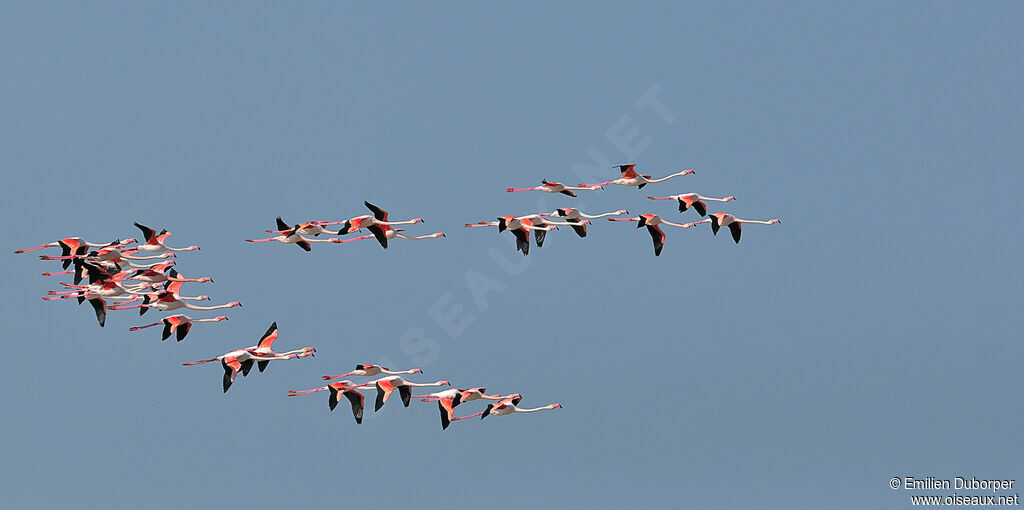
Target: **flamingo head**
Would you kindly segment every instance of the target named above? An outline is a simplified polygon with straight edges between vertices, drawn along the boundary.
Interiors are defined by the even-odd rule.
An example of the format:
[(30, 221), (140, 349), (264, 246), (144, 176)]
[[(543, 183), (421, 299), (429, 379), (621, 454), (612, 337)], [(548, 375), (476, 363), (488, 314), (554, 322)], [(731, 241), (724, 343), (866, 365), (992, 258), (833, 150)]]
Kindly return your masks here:
[(242, 305), (240, 302), (237, 301), (229, 303), (229, 307), (241, 307)]
[(213, 282), (213, 279), (210, 277), (203, 277), (199, 279), (199, 283), (208, 282)]
[(200, 247), (195, 245), (194, 245), (187, 247), (187, 250), (190, 250), (195, 251), (200, 250)]
[(120, 244), (125, 245), (130, 244), (137, 243), (137, 240), (134, 238), (129, 238), (120, 242)]
[(219, 316), (214, 318), (214, 320), (219, 322), (220, 321), (228, 320), (228, 317), (226, 316)]
[[(417, 368), (412, 370), (412, 373), (417, 374), (415, 373), (421, 374), (423, 373), (422, 369)], [(385, 370), (387, 370), (386, 367)]]
[(315, 348), (310, 346), (311, 347), (305, 347), (301, 350), (303, 351), (300, 356), (315, 356), (316, 349)]
[(446, 237), (446, 236), (443, 232), (439, 232), (432, 235), (435, 237)]
[(414, 224), (415, 223), (423, 223), (424, 221), (424, 219), (422, 218), (416, 218), (412, 220)]
[(446, 380), (437, 381), (439, 385), (447, 386), (451, 386), (450, 382)]
[(559, 403), (555, 403), (550, 405), (551, 409), (560, 408), (562, 408), (562, 405)]
[(770, 221), (769, 219), (769, 224), (774, 224), (781, 223), (781, 220), (779, 219), (771, 219)]
[(687, 169), (687, 170), (682, 171), (682, 175), (696, 174), (695, 173), (695, 171), (691, 169)]
[(211, 299), (210, 297), (205, 295), (200, 295), (197, 300), (206, 301), (212, 300)]
[(729, 201), (736, 200), (736, 197), (734, 196), (728, 196), (724, 198), (723, 201)]

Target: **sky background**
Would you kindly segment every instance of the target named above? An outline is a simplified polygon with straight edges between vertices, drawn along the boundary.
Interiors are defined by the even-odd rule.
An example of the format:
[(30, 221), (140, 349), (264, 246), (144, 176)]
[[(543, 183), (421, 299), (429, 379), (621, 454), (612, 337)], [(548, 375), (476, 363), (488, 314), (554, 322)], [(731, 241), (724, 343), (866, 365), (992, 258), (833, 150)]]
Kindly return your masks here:
[[(5, 410), (0, 425), (0, 484), (10, 508), (195, 508), (366, 505), (532, 508), (907, 508), (912, 492), (889, 489), (892, 476), (1008, 478), (1024, 483), (1021, 312), (1023, 73), (1020, 3), (860, 3), (848, 6), (648, 3), (643, 6), (581, 2), (516, 6), (198, 3), (136, 2), (96, 6), (7, 2), (0, 9), (0, 166), (4, 176), (3, 307), (8, 359), (0, 373)], [(179, 272), (217, 280), (184, 288), (219, 303), (240, 300), (227, 323), (198, 325), (182, 343), (160, 342), (158, 328), (130, 333), (161, 314), (111, 313), (101, 330), (88, 306), (38, 299), (62, 279), (39, 276), (57, 265), (11, 252), (76, 234), (92, 241), (137, 235), (133, 221), (174, 232), (169, 244), (203, 246), (178, 258)], [(357, 427), (346, 407), (329, 413), (326, 394), (287, 399), (286, 390), (310, 388), (358, 363), (382, 361), (397, 369), (423, 367), (416, 379), (522, 393), (524, 407), (562, 402), (563, 410), (457, 423), (442, 433), (434, 404), (389, 405)], [(601, 219), (584, 240), (562, 229), (524, 259), (495, 229), (464, 229), (462, 224), (574, 205), (591, 214), (619, 209), (695, 222), (697, 213), (643, 197), (692, 191), (739, 200), (709, 207), (754, 219), (782, 218), (782, 225), (748, 227), (739, 246), (708, 228), (668, 231), (664, 253), (655, 259), (647, 232)], [(398, 218), (423, 217), (410, 233), (446, 232), (446, 240), (313, 246), (311, 254), (289, 245), (242, 243), (285, 220), (340, 219), (364, 214), (363, 199), (376, 203)], [(253, 344), (275, 319), (280, 326), (279, 351), (315, 345), (318, 357), (275, 363), (221, 393), (219, 365), (180, 366)], [(570, 197), (502, 191), (547, 179), (572, 183), (617, 178), (610, 164), (632, 162), (655, 177), (690, 167), (697, 173), (639, 190), (621, 187)], [(483, 410), (476, 401), (457, 408), (461, 415)], [(642, 97), (657, 97), (664, 109), (646, 107)]]

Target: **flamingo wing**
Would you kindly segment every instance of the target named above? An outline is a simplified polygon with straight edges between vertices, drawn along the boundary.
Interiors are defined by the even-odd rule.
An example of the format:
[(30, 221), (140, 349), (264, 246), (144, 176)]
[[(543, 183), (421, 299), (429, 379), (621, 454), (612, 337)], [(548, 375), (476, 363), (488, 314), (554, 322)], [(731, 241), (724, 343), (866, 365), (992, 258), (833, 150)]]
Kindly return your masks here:
[(237, 357), (231, 357), (222, 359), (222, 367), (224, 368), (225, 372), (222, 383), (224, 393), (226, 393), (232, 384), (236, 377), (238, 372), (242, 367), (241, 363), (238, 362)]
[(247, 376), (247, 375), (251, 370), (254, 364), (254, 360), (249, 359), (241, 363), (241, 370), (243, 377)]
[(309, 252), (311, 251), (311, 247), (309, 243), (306, 240), (302, 239), (295, 243), (297, 245), (305, 251)]
[(410, 403), (411, 395), (411, 387), (403, 385), (398, 388), (401, 399), (404, 407), (408, 407)]
[(176, 333), (176, 340), (179, 342), (183, 340), (187, 335), (192, 325), (190, 322), (184, 322), (178, 326)]
[(704, 203), (699, 200), (695, 200), (692, 205), (695, 211), (702, 217), (706, 217), (706, 207)]
[(282, 231), (286, 231), (290, 228), (288, 224), (285, 222), (283, 220), (279, 215), (276, 219), (276, 223), (278, 230)]
[(534, 230), (534, 236), (536, 244), (538, 248), (542, 247), (544, 241), (546, 237), (547, 231), (545, 230)]
[(394, 387), (387, 381), (377, 381), (375, 385), (377, 390), (377, 394), (375, 404), (375, 412), (379, 411), (394, 390)]
[(90, 304), (91, 304), (95, 311), (96, 317), (101, 328), (105, 325), (106, 311), (106, 304), (104, 300), (100, 298), (95, 298), (93, 299), (89, 299)]
[(586, 224), (579, 223), (581, 224), (574, 224), (570, 226), (577, 234), (580, 238), (586, 237), (587, 232)]
[(175, 331), (176, 327), (169, 319), (163, 319), (162, 321), (164, 325), (162, 332), (162, 336), (161, 341), (163, 341), (170, 337), (173, 332)]
[(273, 342), (277, 339), (279, 332), (278, 327), (275, 320), (270, 326), (263, 336), (261, 338), (257, 346), (258, 349), (271, 349)]
[(623, 165), (619, 165), (620, 172), (622, 178), (629, 179), (637, 178), (637, 174), (635, 170), (635, 164), (627, 164)]
[(142, 225), (136, 221), (133, 225), (140, 229), (145, 239), (147, 244), (154, 244), (156, 237), (156, 231), (149, 227)]
[(438, 406), (440, 413), (442, 428), (442, 430), (446, 430), (448, 427), (453, 417), (454, 407), (450, 399), (440, 399), (438, 402)]
[(357, 391), (346, 391), (342, 394), (350, 401), (354, 418), (357, 424), (361, 424), (364, 410), (364, 398), (363, 394)]
[(529, 238), (528, 231), (524, 228), (520, 229), (512, 230), (512, 233), (515, 235), (517, 243), (517, 250), (522, 251), (523, 255), (528, 255), (529, 247)]
[(387, 212), (372, 204), (367, 201), (364, 201), (364, 205), (371, 211), (376, 219), (380, 221), (386, 222), (388, 217), (388, 213)]
[(720, 217), (713, 215), (709, 218), (711, 219), (711, 224), (713, 235), (717, 235), (718, 232), (721, 227)]
[(384, 231), (380, 226), (376, 225), (370, 225), (368, 228), (384, 249), (387, 249), (388, 245), (388, 240)]
[(654, 245), (655, 255), (659, 256), (664, 246), (665, 236), (664, 232), (660, 229), (658, 225), (647, 225), (648, 230), (652, 237)]
[(741, 234), (741, 222), (737, 221), (732, 222), (728, 226), (731, 232), (733, 240), (738, 244), (740, 242)]

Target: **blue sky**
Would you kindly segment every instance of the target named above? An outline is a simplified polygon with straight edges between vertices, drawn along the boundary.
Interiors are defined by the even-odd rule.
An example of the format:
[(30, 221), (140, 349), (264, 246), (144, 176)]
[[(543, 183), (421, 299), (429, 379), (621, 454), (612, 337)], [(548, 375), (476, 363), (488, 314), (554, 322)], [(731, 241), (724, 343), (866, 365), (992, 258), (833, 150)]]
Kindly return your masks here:
[[(0, 431), (6, 503), (24, 508), (211, 508), (235, 501), (258, 509), (363, 502), (471, 507), (496, 497), (493, 507), (890, 508), (907, 508), (909, 493), (887, 488), (891, 476), (1018, 478), (1024, 471), (1016, 438), (1024, 423), (1019, 391), (1021, 254), (1022, 57), (1019, 4), (871, 3), (856, 6), (650, 3), (642, 6), (587, 3), (518, 6), (407, 6), (199, 4), (9, 5), (1, 6), (0, 159), (4, 170), (3, 317), (11, 359), (0, 374), (6, 397)], [(195, 328), (184, 343), (160, 342), (158, 331), (128, 332), (154, 315), (112, 314), (101, 330), (88, 308), (38, 299), (60, 280), (38, 276), (55, 265), (10, 252), (73, 234), (89, 239), (134, 236), (133, 221), (173, 231), (174, 245), (200, 244), (203, 251), (180, 255), (177, 268), (188, 276), (212, 275), (217, 283), (185, 287), (219, 302), (242, 301), (228, 322)], [(328, 412), (324, 398), (284, 396), (361, 362), (424, 368), (421, 379), (524, 394), (523, 406), (562, 402), (561, 411), (457, 423), (442, 434), (433, 405), (387, 406), (357, 427), (346, 412)], [(753, 219), (782, 218), (782, 225), (749, 227), (739, 245), (708, 230), (670, 230), (663, 254), (655, 259), (646, 232), (601, 220), (585, 240), (560, 230), (526, 258), (514, 253), (510, 235), (461, 225), (569, 205), (597, 213), (620, 208), (694, 222), (696, 215), (643, 197), (688, 192), (739, 197), (720, 209)], [(338, 219), (363, 214), (366, 199), (402, 218), (425, 217), (415, 233), (447, 232), (447, 239), (394, 243), (386, 253), (373, 242), (299, 248), (241, 242), (285, 220)], [(318, 347), (318, 357), (273, 364), (221, 394), (219, 367), (180, 365), (253, 344), (275, 319), (281, 327), (280, 348)], [(502, 191), (548, 179), (572, 183), (627, 160), (656, 175), (693, 167), (697, 173), (638, 190), (619, 187), (571, 198)], [(636, 105), (655, 96), (665, 110)]]

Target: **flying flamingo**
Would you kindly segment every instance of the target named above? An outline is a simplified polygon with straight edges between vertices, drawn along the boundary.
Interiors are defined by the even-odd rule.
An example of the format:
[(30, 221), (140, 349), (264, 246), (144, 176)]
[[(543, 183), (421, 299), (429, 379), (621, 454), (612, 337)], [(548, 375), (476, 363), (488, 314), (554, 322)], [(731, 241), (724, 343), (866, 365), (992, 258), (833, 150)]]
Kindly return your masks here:
[(465, 419), (477, 416), (481, 416), (481, 420), (490, 415), (497, 416), (503, 416), (515, 413), (526, 413), (562, 408), (561, 404), (555, 403), (540, 407), (527, 409), (517, 407), (522, 398), (521, 395), (516, 394), (509, 398), (506, 398), (496, 403), (488, 404), (484, 411), (463, 417), (454, 418), (453, 421)]
[[(266, 366), (265, 362), (281, 359), (295, 359), (315, 355), (315, 348), (309, 347), (282, 353), (275, 353), (269, 350), (269, 345), (277, 336), (276, 321), (263, 336), (257, 346), (234, 350), (211, 359), (182, 364), (186, 366), (198, 365), (211, 362), (220, 361), (225, 371), (223, 379), (223, 392), (227, 392), (239, 372), (246, 376), (251, 369), (254, 363), (259, 363), (262, 367)], [(257, 351), (263, 349), (263, 354)]]
[(221, 305), (207, 306), (193, 305), (183, 299), (202, 300), (209, 300), (209, 296), (200, 296), (192, 298), (188, 298), (177, 296), (172, 292), (164, 290), (156, 294), (148, 294), (143, 297), (143, 303), (129, 306), (114, 305), (111, 309), (119, 310), (139, 308), (141, 316), (149, 308), (155, 308), (161, 311), (170, 311), (185, 308), (196, 310), (210, 310), (237, 307), (241, 306), (240, 302), (236, 301)]
[[(405, 230), (403, 229), (395, 229), (385, 225), (383, 230), (384, 238), (388, 240), (399, 238), (410, 240), (416, 240), (443, 237), (446, 237), (443, 232), (437, 232), (429, 235), (413, 236), (408, 236), (397, 233)], [(349, 239), (332, 238), (329, 241), (333, 243), (344, 243), (375, 238), (379, 237), (375, 234), (373, 235), (367, 235), (359, 236)], [(386, 243), (381, 243), (384, 249), (388, 249)], [(380, 227), (374, 226), (370, 228), (371, 231)]]
[(205, 318), (195, 319), (183, 314), (176, 314), (164, 318), (159, 322), (137, 327), (131, 327), (129, 331), (135, 331), (163, 324), (163, 328), (161, 341), (165, 340), (175, 333), (178, 343), (187, 336), (193, 323), (202, 322), (217, 322), (229, 319), (225, 316), (220, 316), (213, 318)]
[(573, 197), (577, 196), (572, 190), (595, 190), (604, 189), (599, 185), (589, 186), (583, 185), (572, 187), (559, 182), (550, 182), (542, 179), (542, 185), (528, 188), (507, 188), (506, 192), (534, 191), (533, 190), (549, 193), (561, 193)]
[(663, 182), (677, 176), (682, 176), (696, 173), (692, 170), (684, 170), (680, 172), (674, 173), (660, 179), (652, 179), (650, 175), (642, 175), (637, 173), (635, 169), (636, 164), (624, 164), (620, 165), (616, 165), (620, 170), (621, 178), (611, 181), (588, 185), (580, 185), (583, 186), (602, 186), (612, 184), (616, 184), (626, 186), (637, 186), (640, 190), (647, 184)]
[(363, 416), (364, 406), (364, 395), (356, 390), (369, 390), (368, 386), (373, 384), (372, 382), (356, 384), (348, 380), (342, 380), (322, 387), (306, 390), (289, 390), (288, 396), (297, 396), (309, 394), (321, 391), (330, 391), (329, 407), (332, 412), (339, 402), (341, 394), (349, 400), (352, 408), (353, 415), (357, 424), (361, 424)]
[[(258, 344), (249, 348), (255, 354), (261, 356), (287, 356), (293, 354), (301, 354), (300, 358), (307, 355), (311, 357), (316, 350), (312, 347), (308, 347), (283, 353), (277, 353), (272, 350), (272, 344), (278, 338), (279, 332), (276, 320), (272, 324), (261, 338)], [(268, 361), (259, 361), (257, 365), (260, 372), (264, 371), (269, 363)]]
[(245, 242), (267, 242), (276, 241), (285, 244), (295, 244), (307, 252), (311, 251), (311, 247), (310, 243), (319, 242), (332, 242), (328, 239), (319, 240), (307, 238), (298, 233), (300, 225), (296, 225), (293, 227), (283, 231), (278, 236), (262, 239), (246, 239)]
[(184, 251), (189, 251), (200, 250), (199, 246), (190, 246), (182, 248), (172, 248), (165, 245), (164, 243), (172, 234), (165, 229), (158, 233), (153, 229), (135, 222), (134, 225), (141, 230), (146, 241), (144, 244), (140, 244), (138, 248), (142, 250), (154, 253), (169, 251), (173, 252)]
[[(543, 217), (544, 213), (534, 214), (518, 217), (517, 219), (521, 220), (525, 218), (531, 221), (536, 227), (565, 226), (570, 226), (575, 230), (580, 228), (585, 229), (587, 225), (591, 223), (589, 220), (580, 220), (568, 222), (561, 222), (549, 220)], [(538, 248), (542, 247), (545, 240), (548, 230), (540, 229), (533, 229), (534, 238)]]
[(416, 383), (408, 381), (400, 376), (394, 375), (380, 378), (372, 382), (377, 388), (377, 395), (375, 403), (375, 412), (379, 410), (388, 399), (394, 390), (398, 390), (402, 400), (403, 406), (408, 407), (411, 399), (411, 387), (443, 386), (451, 385), (448, 381), (442, 380), (431, 383)]
[[(16, 250), (16, 254), (24, 253), (38, 250), (49, 247), (60, 247), (62, 251), (62, 256), (66, 257), (74, 254), (82, 247), (103, 247), (113, 245), (125, 245), (137, 242), (133, 237), (124, 241), (116, 241), (108, 243), (93, 243), (78, 237), (70, 237), (28, 249)], [(67, 269), (70, 264), (70, 259), (64, 259), (63, 269)]]
[(646, 226), (653, 239), (655, 255), (659, 256), (664, 245), (665, 239), (665, 233), (660, 229), (659, 225), (664, 224), (682, 228), (689, 228), (692, 224), (681, 224), (670, 222), (652, 214), (642, 214), (637, 217), (625, 218), (609, 218), (609, 221), (637, 221), (637, 229)]
[(686, 224), (686, 226), (692, 226), (703, 223), (710, 222), (712, 227), (713, 234), (716, 235), (721, 227), (725, 226), (730, 229), (732, 236), (736, 244), (740, 243), (742, 223), (763, 224), (768, 225), (782, 223), (780, 219), (771, 219), (766, 221), (758, 220), (750, 220), (740, 219), (728, 213), (720, 212), (712, 214), (708, 218), (695, 222)]
[(339, 234), (344, 235), (360, 228), (367, 228), (377, 239), (380, 244), (386, 249), (388, 239), (384, 229), (379, 227), (386, 226), (421, 223), (424, 218), (415, 218), (411, 220), (394, 222), (388, 221), (388, 212), (364, 200), (364, 204), (374, 215), (365, 215), (352, 218), (343, 222), (342, 227), (339, 228)]
[(614, 212), (604, 213), (597, 215), (590, 215), (583, 213), (577, 209), (573, 208), (560, 208), (550, 213), (540, 213), (539, 216), (546, 217), (558, 217), (574, 223), (569, 223), (579, 237), (586, 237), (587, 233), (586, 224), (581, 223), (583, 219), (596, 219), (608, 216), (612, 216), (628, 214), (628, 210), (619, 210)]
[(191, 278), (185, 278), (179, 274), (176, 270), (172, 269), (173, 261), (169, 261), (149, 268), (141, 268), (129, 275), (126, 279), (152, 283), (175, 282), (194, 282), (198, 283), (213, 282), (212, 277), (202, 277), (197, 279)]
[(647, 199), (658, 200), (676, 200), (679, 205), (679, 212), (684, 212), (691, 207), (703, 218), (706, 214), (706, 205), (703, 201), (727, 202), (735, 199), (734, 195), (721, 198), (704, 197), (696, 193), (685, 193), (683, 194), (674, 195), (663, 197), (658, 197), (648, 196)]
[(422, 373), (422, 370), (418, 368), (400, 371), (392, 371), (387, 368), (380, 365), (368, 364), (358, 364), (353, 371), (344, 374), (331, 376), (322, 376), (322, 379), (326, 381), (350, 376), (371, 377), (382, 374), (389, 375), (413, 374)]
[(269, 233), (276, 233), (280, 234), (293, 230), (302, 235), (311, 235), (315, 237), (323, 233), (337, 235), (341, 232), (336, 231), (332, 232), (323, 228), (324, 226), (341, 224), (342, 222), (338, 221), (334, 222), (320, 221), (314, 221), (297, 224), (295, 227), (290, 227), (283, 221), (281, 217), (277, 217), (276, 220), (278, 230), (265, 230)]
[(440, 413), (442, 426), (442, 430), (446, 430), (454, 416), (454, 408), (462, 403), (480, 399), (499, 400), (506, 397), (499, 395), (486, 395), (486, 387), (475, 387), (473, 388), (463, 389), (453, 388), (426, 395), (413, 395), (412, 398), (421, 398), (423, 402), (428, 402), (437, 401)]
[(489, 222), (479, 222), (475, 224), (465, 224), (465, 227), (469, 228), (493, 226), (497, 226), (500, 233), (506, 230), (510, 230), (516, 238), (517, 244), (517, 251), (522, 251), (524, 255), (528, 255), (529, 247), (529, 231), (534, 230), (557, 230), (557, 226), (544, 226), (546, 227), (535, 226), (533, 221), (527, 217), (501, 216), (497, 221)]

